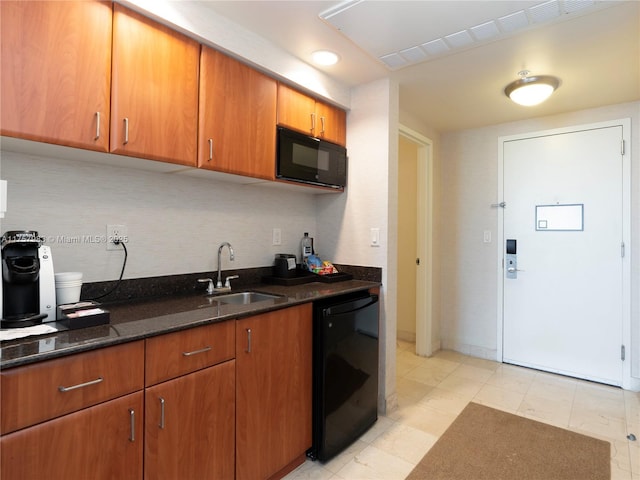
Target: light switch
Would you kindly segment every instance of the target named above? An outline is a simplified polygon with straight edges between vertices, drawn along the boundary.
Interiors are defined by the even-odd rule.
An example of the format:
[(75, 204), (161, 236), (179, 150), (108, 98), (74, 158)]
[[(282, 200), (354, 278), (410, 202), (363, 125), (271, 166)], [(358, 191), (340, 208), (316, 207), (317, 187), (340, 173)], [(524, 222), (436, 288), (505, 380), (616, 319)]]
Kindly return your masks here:
[(279, 228), (273, 228), (272, 231), (272, 245), (277, 246), (281, 245), (281, 229)]
[(378, 228), (371, 228), (370, 231), (370, 237), (371, 241), (370, 246), (379, 247), (380, 245), (380, 229)]
[(486, 243), (491, 243), (491, 231), (489, 230), (485, 230), (483, 233), (483, 242)]

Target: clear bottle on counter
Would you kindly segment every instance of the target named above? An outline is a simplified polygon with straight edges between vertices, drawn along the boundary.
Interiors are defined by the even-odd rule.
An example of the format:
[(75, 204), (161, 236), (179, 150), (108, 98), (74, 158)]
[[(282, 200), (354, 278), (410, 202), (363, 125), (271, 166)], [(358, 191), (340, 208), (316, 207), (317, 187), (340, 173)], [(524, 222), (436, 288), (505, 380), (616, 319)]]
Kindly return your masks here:
[(301, 259), (301, 264), (305, 265), (308, 257), (313, 254), (313, 238), (309, 236), (308, 232), (305, 232), (303, 237), (301, 241), (301, 250), (302, 254)]

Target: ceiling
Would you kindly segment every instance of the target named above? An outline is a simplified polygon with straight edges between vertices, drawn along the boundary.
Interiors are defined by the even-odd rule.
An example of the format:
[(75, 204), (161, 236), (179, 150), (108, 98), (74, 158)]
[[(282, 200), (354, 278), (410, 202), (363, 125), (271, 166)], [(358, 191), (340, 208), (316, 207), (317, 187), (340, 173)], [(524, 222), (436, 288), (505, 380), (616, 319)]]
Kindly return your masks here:
[[(342, 60), (334, 66), (317, 68), (347, 86), (355, 86), (388, 76), (400, 84), (400, 109), (433, 129), (443, 132), (489, 125), (613, 104), (640, 100), (640, 1), (549, 0), (527, 1), (523, 0), (485, 1), (481, 0), (417, 1), (380, 0), (318, 1), (217, 1), (207, 0), (202, 4), (308, 63), (312, 52), (319, 49), (329, 49), (338, 53)], [(555, 75), (561, 79), (561, 86), (547, 102), (535, 107), (523, 107), (512, 103), (502, 92), (506, 84), (518, 78), (517, 72), (527, 68), (533, 75)]]

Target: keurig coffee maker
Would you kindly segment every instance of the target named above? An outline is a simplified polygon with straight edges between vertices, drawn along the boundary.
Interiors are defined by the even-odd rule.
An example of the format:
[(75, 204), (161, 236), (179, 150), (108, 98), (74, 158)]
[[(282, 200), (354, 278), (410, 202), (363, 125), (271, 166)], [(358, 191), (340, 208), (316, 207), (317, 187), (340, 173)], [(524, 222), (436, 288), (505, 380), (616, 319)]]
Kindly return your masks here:
[(35, 231), (8, 231), (2, 236), (0, 243), (2, 266), (2, 288), (0, 298), (1, 328), (25, 327), (56, 320), (56, 296), (54, 271), (50, 248), (41, 244), (42, 240)]

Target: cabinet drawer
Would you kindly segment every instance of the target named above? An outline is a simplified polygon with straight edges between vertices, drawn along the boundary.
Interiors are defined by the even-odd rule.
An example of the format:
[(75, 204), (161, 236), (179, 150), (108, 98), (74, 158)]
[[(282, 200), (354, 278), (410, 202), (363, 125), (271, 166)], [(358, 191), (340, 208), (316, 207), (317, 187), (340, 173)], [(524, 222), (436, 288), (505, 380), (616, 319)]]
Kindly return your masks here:
[(142, 341), (114, 346), (22, 367), (18, 367), (0, 372), (0, 399), (2, 406), (0, 414), (1, 433), (5, 434), (28, 426), (142, 389), (144, 378), (143, 364), (144, 352), (144, 345)]
[(146, 340), (145, 378), (145, 385), (148, 386), (231, 359), (235, 357), (235, 325), (233, 321), (227, 321), (151, 338)]

